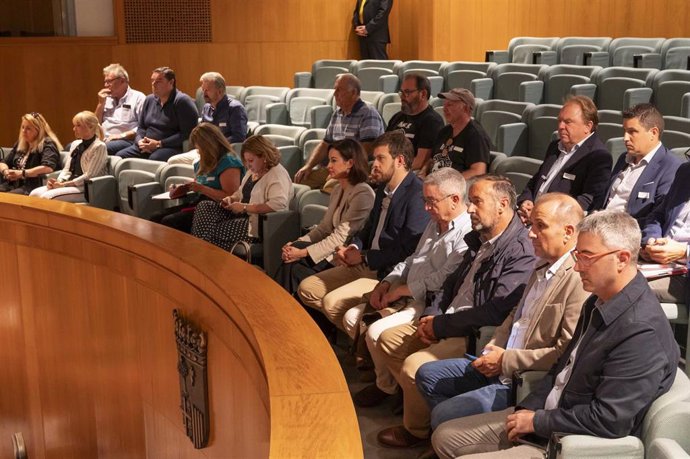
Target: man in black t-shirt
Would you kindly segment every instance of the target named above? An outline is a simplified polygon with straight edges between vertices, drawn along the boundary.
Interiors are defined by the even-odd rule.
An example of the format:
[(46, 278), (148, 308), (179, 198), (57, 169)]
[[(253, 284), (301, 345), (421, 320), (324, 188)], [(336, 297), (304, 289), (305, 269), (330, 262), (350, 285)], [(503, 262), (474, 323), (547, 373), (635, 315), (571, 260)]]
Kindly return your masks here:
[(475, 103), (474, 97), (468, 89), (457, 88), (445, 93), (441, 93), (437, 96), (444, 99), (444, 115), (448, 123), (438, 134), (428, 172), (432, 172), (443, 167), (452, 167), (461, 172), (466, 179), (487, 173), (492, 145), (490, 138), (481, 125), (471, 118)]
[(415, 155), (412, 166), (413, 171), (421, 170), (430, 157), (437, 136), (444, 123), (442, 117), (429, 105), (430, 89), (430, 83), (427, 76), (412, 72), (406, 75), (401, 85), (400, 93), (401, 103), (401, 111), (395, 114), (388, 124), (386, 131), (403, 130), (406, 136), (413, 144)]

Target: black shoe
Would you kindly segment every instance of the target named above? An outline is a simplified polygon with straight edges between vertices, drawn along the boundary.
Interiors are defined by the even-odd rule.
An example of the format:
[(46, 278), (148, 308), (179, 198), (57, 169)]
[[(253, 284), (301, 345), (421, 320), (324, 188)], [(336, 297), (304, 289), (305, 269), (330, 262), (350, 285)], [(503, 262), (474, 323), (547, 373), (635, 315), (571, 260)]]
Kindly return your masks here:
[(362, 407), (370, 407), (377, 406), (390, 396), (390, 394), (388, 394), (379, 389), (375, 384), (371, 384), (358, 392), (353, 396), (353, 401), (357, 406)]

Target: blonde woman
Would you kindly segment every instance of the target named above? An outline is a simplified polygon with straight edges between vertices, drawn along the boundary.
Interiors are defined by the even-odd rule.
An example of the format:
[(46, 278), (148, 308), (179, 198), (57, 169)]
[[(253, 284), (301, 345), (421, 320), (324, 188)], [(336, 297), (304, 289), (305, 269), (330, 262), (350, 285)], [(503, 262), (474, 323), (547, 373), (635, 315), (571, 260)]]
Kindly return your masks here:
[(231, 250), (234, 244), (239, 241), (254, 242), (259, 238), (259, 215), (287, 209), (292, 195), (292, 182), (286, 169), (279, 162), (281, 154), (269, 140), (261, 136), (251, 136), (243, 144), (241, 154), (248, 170), (238, 190), (218, 203), (211, 201), (204, 201), (197, 204), (191, 233), (226, 250)]
[(55, 199), (70, 202), (85, 202), (84, 191), (85, 181), (106, 174), (107, 156), (106, 144), (101, 140), (103, 136), (103, 131), (95, 114), (89, 111), (83, 111), (76, 114), (72, 120), (74, 133), (77, 140), (71, 143), (70, 156), (59, 175), (57, 179), (49, 179), (46, 186), (42, 186), (33, 190), (30, 195), (47, 199)]
[(60, 166), (60, 158), (59, 151), (63, 149), (61, 144), (42, 115), (33, 111), (22, 116), (18, 139), (8, 156), (0, 161), (0, 192), (8, 192), (27, 195), (34, 189), (41, 185), (41, 176), (52, 172)]
[(210, 123), (201, 123), (192, 130), (189, 140), (199, 154), (199, 161), (194, 163), (195, 179), (187, 184), (179, 185), (198, 194), (192, 202), (164, 210), (153, 215), (151, 220), (187, 233), (191, 232), (192, 225), (196, 206), (201, 202), (207, 200), (218, 202), (237, 191), (245, 172), (244, 166), (239, 158), (235, 155), (231, 145), (218, 127)]

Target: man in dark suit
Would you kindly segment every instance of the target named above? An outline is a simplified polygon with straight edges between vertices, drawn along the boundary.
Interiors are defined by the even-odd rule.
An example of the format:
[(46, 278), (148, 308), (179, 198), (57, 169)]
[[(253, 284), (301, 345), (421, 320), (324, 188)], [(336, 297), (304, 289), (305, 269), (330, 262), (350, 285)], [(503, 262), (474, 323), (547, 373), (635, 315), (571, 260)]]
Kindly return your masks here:
[(592, 435), (603, 438), (618, 438), (630, 435), (640, 437), (644, 418), (652, 402), (671, 388), (677, 370), (680, 354), (667, 318), (643, 276), (637, 270), (637, 259), (641, 234), (636, 221), (626, 213), (606, 210), (589, 215), (579, 225), (580, 232), (573, 256), (576, 261), (574, 268), (580, 275), (584, 288), (594, 294), (583, 304), (582, 312), (571, 341), (561, 357), (535, 389), (513, 409), (455, 419), (441, 424), (433, 434), (432, 443), (441, 458), (455, 457), (477, 453), (491, 453), (492, 458), (522, 458), (542, 456), (544, 450), (526, 445), (512, 447), (519, 438), (544, 446), (553, 433)]
[(429, 219), (429, 215), (424, 209), (424, 205), (421, 180), (410, 170), (413, 154), (412, 144), (402, 131), (393, 131), (382, 134), (373, 144), (372, 178), (379, 184), (370, 216), (362, 229), (358, 232), (349, 245), (336, 251), (334, 261), (338, 266), (309, 277), (301, 282), (297, 293), (304, 304), (324, 313), (328, 319), (338, 327), (342, 327), (342, 319), (345, 312), (360, 303), (362, 295), (373, 290), (377, 283), (387, 275), (395, 265), (413, 253)]
[[(685, 162), (679, 167), (668, 193), (661, 203), (657, 204), (646, 220), (642, 232), (642, 243), (644, 247), (642, 258), (653, 263), (660, 263), (664, 264), (679, 261), (687, 261), (690, 238), (690, 177), (690, 163)], [(676, 275), (649, 280), (650, 287), (661, 301), (684, 303), (688, 297), (687, 290), (688, 286), (687, 277)]]
[(527, 222), (536, 198), (548, 192), (562, 192), (575, 198), (585, 211), (599, 210), (603, 207), (609, 181), (612, 162), (612, 156), (607, 150), (595, 131), (598, 123), (597, 109), (592, 100), (584, 96), (576, 96), (568, 99), (559, 113), (558, 122), (558, 130), (559, 140), (552, 142), (547, 149), (544, 161), (537, 172), (528, 183), (523, 192), (518, 198), (518, 212), (523, 222)]
[(655, 203), (660, 202), (669, 190), (676, 171), (681, 164), (681, 160), (665, 148), (660, 141), (664, 126), (663, 116), (653, 105), (645, 103), (637, 105), (623, 112), (624, 137), (627, 153), (619, 158), (612, 172), (606, 203), (606, 209), (625, 211), (634, 217), (642, 227), (646, 216), (650, 213)]
[(390, 36), (388, 26), (388, 18), (393, 5), (393, 0), (357, 0), (355, 9), (353, 13), (353, 24), (354, 30), (359, 39), (361, 54), (361, 59), (370, 59), (387, 60), (388, 58), (386, 47), (390, 40)]

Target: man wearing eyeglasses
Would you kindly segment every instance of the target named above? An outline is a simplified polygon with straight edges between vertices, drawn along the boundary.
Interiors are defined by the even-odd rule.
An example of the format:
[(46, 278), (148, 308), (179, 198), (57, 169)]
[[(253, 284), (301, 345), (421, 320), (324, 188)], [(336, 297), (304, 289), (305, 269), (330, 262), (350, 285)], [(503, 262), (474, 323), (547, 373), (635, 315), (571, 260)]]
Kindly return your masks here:
[(519, 301), (535, 265), (534, 250), (528, 236), (528, 231), (514, 212), (516, 190), (508, 178), (492, 175), (483, 175), (473, 183), (468, 194), (470, 215), (473, 231), (464, 237), (468, 247), (457, 270), (446, 279), (441, 293), (429, 300), (418, 322), (391, 328), (383, 332), (376, 346), (384, 356), (383, 360), (403, 391), (404, 417), (402, 426), (394, 426), (380, 431), (376, 439), (383, 445), (403, 448), (412, 447), (427, 441), (429, 434), (429, 408), (415, 386), (415, 375), (420, 366), (428, 361), (460, 357), (467, 351), (467, 340), (479, 327), (500, 325)]
[(405, 75), (399, 93), (401, 100), (401, 111), (392, 116), (385, 131), (398, 129), (403, 131), (413, 144), (415, 154), (412, 166), (412, 170), (416, 172), (421, 171), (430, 157), (438, 133), (443, 126), (443, 118), (429, 105), (430, 91), (430, 83), (427, 77), (421, 74), (412, 72)]
[(123, 149), (133, 145), (145, 96), (142, 92), (135, 90), (129, 86), (128, 72), (119, 64), (115, 63), (107, 66), (103, 69), (104, 81), (104, 86), (98, 93), (98, 103), (95, 112), (104, 130), (106, 147), (109, 155), (113, 155)]
[(524, 458), (543, 455), (543, 448), (526, 444), (514, 447), (516, 440), (544, 446), (553, 433), (592, 435), (603, 438), (618, 438), (630, 435), (641, 437), (643, 419), (653, 401), (668, 391), (674, 380), (680, 355), (667, 319), (645, 279), (636, 269), (641, 233), (636, 221), (624, 212), (606, 210), (589, 215), (581, 222), (576, 248), (572, 253), (585, 290), (593, 294), (585, 303), (572, 339), (562, 356), (536, 388), (514, 409), (476, 415), (454, 420), (441, 424), (433, 434), (432, 443), (440, 457), (445, 458), (491, 452), (491, 458)]
[(676, 171), (682, 162), (678, 157), (664, 147), (660, 140), (664, 127), (664, 121), (660, 112), (651, 104), (643, 103), (623, 111), (624, 139), (627, 153), (620, 157), (613, 169), (606, 199), (606, 209), (626, 211), (636, 219), (641, 226), (656, 202), (660, 202), (669, 190)]

